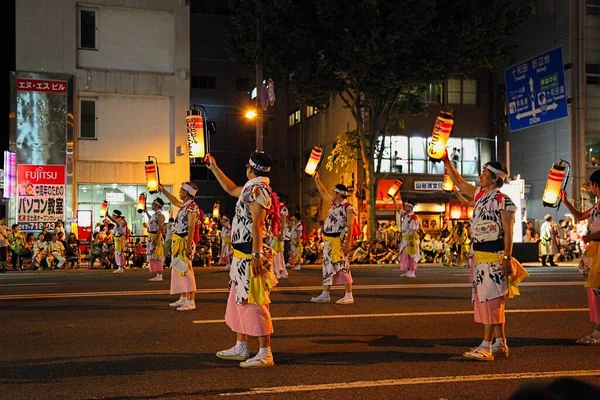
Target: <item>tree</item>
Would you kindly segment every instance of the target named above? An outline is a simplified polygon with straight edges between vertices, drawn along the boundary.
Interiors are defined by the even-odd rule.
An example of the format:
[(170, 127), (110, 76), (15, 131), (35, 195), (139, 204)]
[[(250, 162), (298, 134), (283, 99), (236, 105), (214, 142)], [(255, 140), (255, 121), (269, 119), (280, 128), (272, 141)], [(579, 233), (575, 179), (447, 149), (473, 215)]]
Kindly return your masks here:
[[(467, 75), (481, 68), (492, 69), (507, 58), (510, 49), (501, 42), (535, 11), (534, 0), (288, 0), (230, 0), (233, 26), (228, 30), (227, 45), (233, 60), (243, 67), (250, 68), (260, 61), (270, 76), (294, 92), (301, 103), (326, 108), (332, 96), (339, 96), (357, 123), (357, 130), (352, 133), (356, 140), (340, 136), (338, 143), (358, 144), (365, 170), (367, 211), (369, 216), (369, 230), (372, 238), (375, 230), (375, 194), (379, 178), (383, 148), (380, 138), (386, 134), (390, 125), (401, 119), (403, 115), (423, 112), (425, 105), (418, 95), (426, 85), (443, 81), (450, 77)], [(257, 23), (262, 37), (262, 46), (258, 49), (255, 42)]]

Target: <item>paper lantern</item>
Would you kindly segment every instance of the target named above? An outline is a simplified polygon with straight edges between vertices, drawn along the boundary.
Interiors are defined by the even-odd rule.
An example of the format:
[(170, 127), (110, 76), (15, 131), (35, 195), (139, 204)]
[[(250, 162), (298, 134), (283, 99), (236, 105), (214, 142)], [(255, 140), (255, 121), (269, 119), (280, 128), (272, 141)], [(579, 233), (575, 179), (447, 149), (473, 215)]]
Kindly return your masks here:
[(450, 209), (450, 215), (451, 219), (460, 219), (462, 215), (462, 211), (460, 206), (458, 205), (452, 205)]
[(212, 217), (215, 218), (219, 218), (220, 214), (220, 206), (219, 202), (215, 202), (213, 208)]
[(205, 122), (200, 110), (193, 108), (189, 110), (188, 109), (186, 118), (189, 158), (195, 158), (204, 159), (207, 152), (207, 146)]
[(401, 188), (403, 184), (403, 182), (401, 179), (397, 179), (394, 183), (389, 189), (387, 193), (388, 196), (393, 197), (398, 193)]
[(444, 175), (442, 184), (442, 188), (445, 192), (449, 193), (453, 193), (454, 189), (454, 183), (451, 178), (448, 172), (447, 167), (444, 172)]
[(550, 170), (542, 198), (544, 206), (554, 208), (560, 206), (559, 197), (559, 192), (565, 188), (567, 182), (570, 165), (564, 159), (554, 163)]
[(145, 162), (145, 168), (146, 182), (149, 193), (153, 194), (159, 192), (159, 184), (160, 184), (158, 167), (156, 161), (150, 159), (150, 156), (148, 161)]
[(431, 159), (437, 161), (442, 159), (446, 151), (448, 139), (452, 131), (454, 123), (454, 110), (450, 109), (446, 111), (440, 111), (438, 116), (437, 116), (432, 135), (428, 148), (428, 154)]
[(139, 213), (143, 213), (146, 208), (146, 195), (145, 193), (141, 193), (139, 196), (137, 206), (137, 212)]
[(100, 210), (100, 216), (101, 218), (105, 218), (107, 214), (108, 208), (108, 201), (104, 200), (102, 204)]
[(313, 177), (318, 168), (319, 168), (323, 153), (323, 149), (319, 146), (315, 146), (311, 152), (311, 154), (307, 162), (305, 169), (305, 173)]
[(473, 216), (474, 207), (469, 206), (467, 209), (467, 216), (470, 220), (471, 218), (472, 220)]

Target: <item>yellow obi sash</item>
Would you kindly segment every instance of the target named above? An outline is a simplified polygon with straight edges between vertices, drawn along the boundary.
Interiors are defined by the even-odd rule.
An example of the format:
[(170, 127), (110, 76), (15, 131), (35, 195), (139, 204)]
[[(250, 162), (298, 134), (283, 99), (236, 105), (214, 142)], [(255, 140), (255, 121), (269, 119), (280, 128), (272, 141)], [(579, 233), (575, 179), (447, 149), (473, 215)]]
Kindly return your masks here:
[(172, 254), (177, 257), (184, 261), (188, 261), (186, 253), (187, 241), (187, 237), (183, 237), (173, 232), (172, 241)]
[(126, 247), (127, 247), (126, 240), (125, 236), (117, 236), (119, 237), (114, 237), (115, 250), (116, 252), (121, 254), (125, 253)]
[(410, 234), (402, 234), (402, 239), (407, 241), (407, 245), (406, 249), (408, 255), (416, 255), (418, 251), (418, 245), (416, 240), (416, 236), (415, 232)]
[[(516, 296), (520, 296), (519, 284), (530, 275), (524, 268), (519, 261), (512, 257), (510, 263), (510, 273), (508, 277), (508, 297), (511, 299)], [(502, 254), (489, 252), (478, 251), (474, 251), (474, 259), (476, 263), (502, 263)]]
[(587, 279), (584, 285), (587, 288), (596, 288), (600, 287), (600, 242), (590, 241), (584, 253), (585, 256), (591, 259), (591, 263), (589, 266), (590, 268)]
[(280, 240), (276, 237), (274, 237), (274, 242), (273, 251), (276, 253), (282, 253), (284, 250), (284, 242)]
[[(266, 269), (262, 274), (255, 275), (251, 266), (252, 265), (248, 265), (250, 278), (249, 280), (248, 301), (249, 304), (262, 305), (271, 304), (270, 295), (271, 289), (279, 283), (270, 269)], [(245, 260), (251, 260), (252, 256), (235, 249), (233, 251), (233, 257)]]
[(226, 237), (222, 238), (223, 243), (227, 244), (227, 245), (231, 244), (231, 238), (229, 237)]
[[(151, 255), (152, 258), (157, 259), (164, 257), (164, 245), (162, 240), (159, 240), (157, 244), (154, 247), (153, 252)], [(158, 234), (148, 232), (148, 240), (151, 244)]]
[(330, 242), (332, 260), (333, 264), (337, 263), (342, 260), (342, 245), (341, 240), (339, 236), (335, 237), (332, 237), (324, 235), (324, 241), (326, 241)]

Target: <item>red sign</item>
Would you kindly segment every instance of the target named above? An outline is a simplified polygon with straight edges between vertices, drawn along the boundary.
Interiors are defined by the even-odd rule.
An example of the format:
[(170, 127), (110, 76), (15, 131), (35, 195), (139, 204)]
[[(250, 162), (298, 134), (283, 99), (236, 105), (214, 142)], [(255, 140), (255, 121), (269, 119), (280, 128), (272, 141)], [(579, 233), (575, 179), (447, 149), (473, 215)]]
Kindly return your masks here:
[(19, 164), (17, 168), (18, 178), (19, 184), (20, 184), (26, 181), (32, 184), (57, 185), (65, 185), (65, 166), (61, 165), (37, 165)]
[(17, 91), (34, 91), (45, 92), (62, 93), (67, 94), (67, 82), (63, 81), (51, 80), (35, 79), (17, 78)]

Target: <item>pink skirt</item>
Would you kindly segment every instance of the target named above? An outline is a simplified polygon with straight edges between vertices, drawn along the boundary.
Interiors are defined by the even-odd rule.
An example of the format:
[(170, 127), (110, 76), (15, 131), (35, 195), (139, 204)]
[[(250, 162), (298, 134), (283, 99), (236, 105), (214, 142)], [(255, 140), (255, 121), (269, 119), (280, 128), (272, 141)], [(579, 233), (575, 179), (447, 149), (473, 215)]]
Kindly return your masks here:
[(274, 273), (283, 273), (287, 272), (285, 264), (284, 255), (283, 253), (275, 253), (274, 256), (273, 262), (273, 266), (272, 268)]
[(230, 327), (233, 332), (239, 333), (255, 337), (264, 336), (268, 336), (274, 332), (269, 305), (264, 305), (260, 306), (253, 304), (242, 303), (236, 305), (235, 284), (232, 283), (228, 299), (225, 316), (225, 324)]
[(162, 272), (163, 270), (163, 262), (162, 260), (150, 259), (149, 261), (150, 271), (153, 272)]
[(486, 302), (481, 303), (476, 292), (474, 293), (474, 321), (485, 325), (500, 324), (505, 322), (505, 297), (499, 297)]
[(409, 270), (416, 271), (417, 267), (417, 262), (414, 261), (411, 256), (409, 256), (406, 250), (407, 249), (403, 249), (400, 255), (400, 266), (401, 270)]
[(184, 276), (179, 275), (172, 267), (171, 269), (171, 273), (170, 294), (177, 294), (195, 292), (196, 290), (196, 282), (194, 272), (190, 265), (188, 269)]
[(346, 271), (343, 269), (337, 272), (333, 277), (333, 284), (336, 285), (341, 285), (353, 283), (353, 279), (351, 273), (349, 269)]
[(600, 297), (595, 294), (592, 288), (588, 288), (588, 302), (590, 313), (590, 320), (600, 326)]

